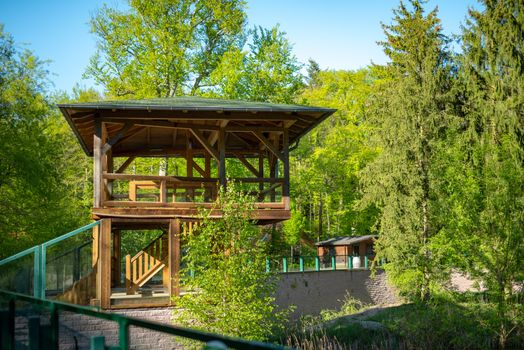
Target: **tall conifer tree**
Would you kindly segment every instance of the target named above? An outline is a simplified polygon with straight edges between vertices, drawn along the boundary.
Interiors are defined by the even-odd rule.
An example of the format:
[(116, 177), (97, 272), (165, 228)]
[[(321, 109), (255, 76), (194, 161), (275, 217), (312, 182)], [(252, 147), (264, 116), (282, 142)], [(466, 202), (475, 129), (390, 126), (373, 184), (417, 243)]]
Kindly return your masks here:
[(426, 15), (420, 1), (413, 0), (407, 5), (403, 3), (394, 12), (394, 22), (390, 25), (383, 25), (387, 40), (381, 43), (392, 62), (386, 67), (393, 78), (373, 97), (369, 120), (375, 130), (374, 139), (382, 153), (365, 170), (363, 175), (364, 189), (363, 205), (375, 203), (382, 209), (377, 224), (380, 235), (377, 244), (378, 257), (387, 259), (386, 269), (401, 293), (414, 300), (427, 300), (430, 295), (431, 282), (443, 275), (437, 252), (432, 249), (432, 239), (440, 232), (439, 205), (436, 198), (439, 154), (438, 150), (443, 141), (448, 120), (446, 111), (450, 98), (450, 63), (446, 37), (442, 33), (436, 9)]
[(497, 1), (484, 0), (482, 12), (471, 10), (469, 19), (463, 34), (462, 81), (465, 87), (465, 129), (460, 138), (453, 176), (450, 176), (450, 187), (455, 192), (449, 194), (453, 215), (449, 217), (452, 225), (451, 235), (460, 241), (460, 245), (453, 245), (461, 250), (466, 259), (464, 266), (469, 274), (479, 279), (487, 289), (491, 300), (497, 303), (499, 346), (503, 348), (515, 325), (522, 320), (524, 309), (521, 303), (516, 303), (514, 287), (524, 280), (522, 265), (524, 260), (524, 4), (519, 0)]

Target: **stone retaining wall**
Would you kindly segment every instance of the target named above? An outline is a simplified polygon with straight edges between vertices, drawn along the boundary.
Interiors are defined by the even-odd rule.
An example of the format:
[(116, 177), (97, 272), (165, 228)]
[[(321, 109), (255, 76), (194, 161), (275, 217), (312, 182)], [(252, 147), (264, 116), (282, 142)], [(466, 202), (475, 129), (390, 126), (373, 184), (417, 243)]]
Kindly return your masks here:
[(276, 299), (277, 304), (283, 308), (294, 305), (296, 309), (292, 315), (294, 319), (307, 314), (317, 314), (324, 309), (334, 309), (339, 310), (346, 296), (357, 299), (367, 304), (381, 305), (394, 303), (398, 301), (394, 291), (388, 284), (385, 272), (379, 269), (372, 277), (371, 270), (352, 270), (322, 271), (311, 271), (282, 274), (277, 288)]

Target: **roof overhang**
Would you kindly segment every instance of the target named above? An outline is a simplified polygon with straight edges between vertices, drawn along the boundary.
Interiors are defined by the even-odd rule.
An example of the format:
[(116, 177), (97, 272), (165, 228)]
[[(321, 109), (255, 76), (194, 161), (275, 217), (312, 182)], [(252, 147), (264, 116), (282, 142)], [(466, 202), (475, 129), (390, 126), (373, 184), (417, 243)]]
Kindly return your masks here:
[[(58, 104), (59, 109), (66, 119), (86, 154), (92, 157), (93, 151), (93, 137), (97, 120), (106, 123), (108, 137), (121, 133), (124, 140), (113, 148), (113, 156), (126, 155), (139, 147), (145, 147), (151, 150), (165, 148), (171, 136), (173, 150), (181, 147), (172, 135), (174, 129), (185, 130), (199, 130), (206, 138), (223, 126), (228, 131), (236, 133), (244, 130), (255, 129), (266, 134), (275, 132), (284, 127), (288, 129), (290, 145), (294, 143), (337, 110), (334, 109), (306, 106), (200, 98), (196, 97), (179, 97), (177, 98), (155, 99)], [(239, 137), (231, 138), (226, 146), (232, 149), (247, 148), (242, 142), (249, 145), (250, 139), (243, 134)], [(133, 136), (136, 142), (130, 142)]]

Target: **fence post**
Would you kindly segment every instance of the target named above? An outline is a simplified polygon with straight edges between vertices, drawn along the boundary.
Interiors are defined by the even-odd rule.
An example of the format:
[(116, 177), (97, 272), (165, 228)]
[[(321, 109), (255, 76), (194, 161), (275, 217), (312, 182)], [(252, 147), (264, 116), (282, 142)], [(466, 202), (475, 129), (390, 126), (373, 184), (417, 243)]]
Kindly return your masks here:
[(0, 349), (12, 350), (16, 349), (15, 348), (15, 326), (14, 328), (15, 317), (14, 300), (9, 300), (9, 309), (4, 311), (0, 311)]
[(90, 350), (104, 350), (105, 348), (105, 337), (103, 336), (92, 336), (90, 340)]
[(58, 311), (55, 304), (53, 302), (50, 307), (50, 324), (51, 332), (50, 336), (51, 346), (52, 349), (58, 350), (59, 330), (59, 326)]
[(368, 256), (365, 256), (364, 262), (366, 263), (364, 265), (365, 269), (368, 269), (369, 265), (369, 261)]
[(348, 267), (350, 270), (353, 269), (353, 261), (352, 257), (353, 258), (352, 256), (348, 256)]
[(283, 260), (283, 272), (286, 273), (288, 272), (288, 262), (286, 257), (284, 257)]
[(33, 256), (34, 259), (33, 264), (33, 296), (36, 298), (40, 298), (41, 286), (40, 288), (41, 278), (41, 246), (39, 245), (34, 247), (34, 251)]
[(269, 258), (266, 258), (266, 272), (270, 272), (270, 262)]
[(40, 317), (38, 316), (31, 316), (29, 317), (28, 318), (28, 327), (29, 345), (28, 349), (31, 350), (39, 350), (41, 341), (40, 340)]
[(321, 257), (317, 256), (315, 258), (315, 269), (316, 271), (320, 271), (320, 258)]
[(129, 349), (129, 327), (128, 320), (126, 319), (120, 319), (119, 322), (119, 346), (120, 350), (125, 350)]
[(303, 257), (299, 257), (299, 266), (300, 272), (304, 272), (304, 259)]
[(332, 270), (336, 270), (336, 256), (332, 256), (331, 259), (332, 266)]

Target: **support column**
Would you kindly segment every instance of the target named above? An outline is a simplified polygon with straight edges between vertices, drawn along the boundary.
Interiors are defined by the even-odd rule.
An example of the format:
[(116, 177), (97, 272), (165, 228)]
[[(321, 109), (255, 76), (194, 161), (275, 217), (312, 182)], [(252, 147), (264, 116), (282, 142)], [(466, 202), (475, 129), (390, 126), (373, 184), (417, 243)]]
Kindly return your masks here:
[(225, 128), (221, 127), (220, 126), (218, 143), (219, 151), (219, 175), (220, 185), (225, 188), (226, 184), (226, 180), (225, 149), (225, 139), (226, 135), (225, 132)]
[(94, 134), (93, 145), (93, 180), (94, 202), (94, 208), (100, 208), (102, 200), (102, 170), (103, 166), (102, 161), (102, 123), (100, 119), (96, 115), (95, 120)]
[(103, 219), (99, 229), (97, 276), (97, 298), (100, 302), (100, 307), (103, 309), (110, 309), (111, 281), (111, 219)]
[(283, 138), (283, 147), (282, 152), (284, 160), (283, 161), (284, 183), (282, 195), (282, 199), (284, 203), (286, 210), (290, 210), (290, 177), (289, 154), (289, 136), (288, 129), (284, 127)]
[[(258, 177), (262, 179), (263, 177), (264, 179), (264, 155), (262, 151), (260, 151), (258, 159)], [(264, 191), (264, 182), (260, 181), (262, 182), (259, 182), (259, 191), (258, 200), (259, 202), (263, 202), (265, 197), (266, 196), (261, 193)], [(271, 186), (274, 184), (268, 184)]]
[(114, 230), (113, 233), (112, 256), (112, 262), (113, 266), (112, 271), (112, 286), (117, 287), (121, 286), (121, 230)]
[(168, 238), (168, 253), (169, 275), (169, 292), (170, 296), (180, 296), (180, 262), (181, 258), (180, 253), (180, 224), (181, 224), (179, 219), (170, 219)]

